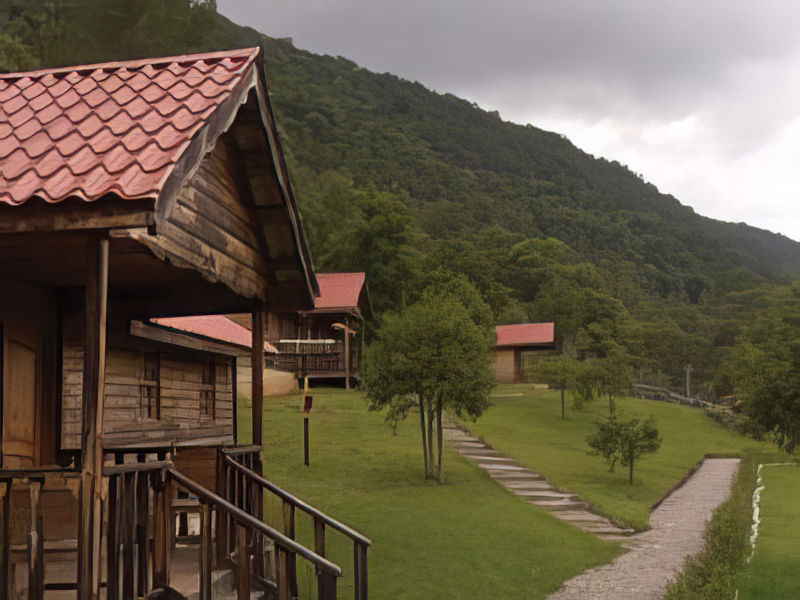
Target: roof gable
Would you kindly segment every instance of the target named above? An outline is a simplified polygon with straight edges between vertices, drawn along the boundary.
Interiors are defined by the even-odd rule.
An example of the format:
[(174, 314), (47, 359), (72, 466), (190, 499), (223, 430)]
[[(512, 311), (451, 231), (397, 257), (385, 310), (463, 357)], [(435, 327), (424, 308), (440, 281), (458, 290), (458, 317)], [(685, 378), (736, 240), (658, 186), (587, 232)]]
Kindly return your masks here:
[(221, 105), (254, 85), (253, 66), (259, 49), (246, 49), (226, 52), (110, 63), (0, 75), (0, 204), (20, 205), (35, 197), (52, 204), (76, 197), (89, 202), (110, 194), (126, 200), (145, 199), (156, 200), (192, 140)]
[(315, 310), (341, 308), (347, 309), (352, 308), (358, 308), (365, 282), (365, 272), (355, 272), (353, 273), (317, 273), (317, 279), (319, 284), (320, 294), (315, 300)]

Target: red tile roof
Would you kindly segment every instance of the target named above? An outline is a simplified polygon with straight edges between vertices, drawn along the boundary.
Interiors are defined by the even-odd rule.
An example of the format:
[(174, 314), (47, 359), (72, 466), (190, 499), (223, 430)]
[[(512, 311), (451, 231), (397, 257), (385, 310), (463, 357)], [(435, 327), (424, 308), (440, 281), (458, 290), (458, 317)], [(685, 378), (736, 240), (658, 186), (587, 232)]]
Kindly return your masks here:
[(361, 272), (354, 273), (316, 273), (320, 289), (320, 294), (315, 300), (315, 309), (350, 308), (357, 308), (359, 304), (359, 298), (365, 283), (365, 273)]
[[(152, 319), (151, 323), (164, 327), (248, 348), (252, 348), (252, 335), (250, 330), (222, 315), (206, 315), (202, 316), (178, 317)], [(265, 341), (264, 346), (266, 352), (277, 353), (277, 348)]]
[(72, 197), (92, 201), (110, 193), (125, 199), (156, 199), (179, 158), (212, 114), (232, 93), (246, 77), (260, 50), (246, 49), (224, 52), (110, 63), (0, 75), (0, 204), (20, 205), (36, 196), (51, 204)]
[(533, 345), (548, 345), (553, 344), (555, 340), (554, 333), (554, 323), (534, 323), (522, 324), (502, 325), (496, 326), (496, 337), (497, 335), (496, 347), (511, 347)]

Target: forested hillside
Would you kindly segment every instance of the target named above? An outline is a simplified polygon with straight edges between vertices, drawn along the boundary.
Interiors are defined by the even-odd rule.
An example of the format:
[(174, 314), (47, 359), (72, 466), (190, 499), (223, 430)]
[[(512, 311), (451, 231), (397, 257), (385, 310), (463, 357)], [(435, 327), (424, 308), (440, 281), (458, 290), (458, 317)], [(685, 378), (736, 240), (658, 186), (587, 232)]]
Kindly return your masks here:
[[(507, 122), (465, 100), (437, 93), (393, 75), (373, 73), (342, 57), (320, 56), (294, 48), (290, 40), (274, 40), (218, 16), (213, 2), (180, 0), (68, 0), (49, 2), (0, 0), (0, 68), (9, 71), (56, 65), (261, 45), (266, 57), (270, 87), (317, 267), (321, 270), (366, 270), (376, 313), (395, 308), (414, 298), (437, 268), (464, 274), (476, 284), (499, 321), (555, 320), (562, 339), (581, 352), (603, 355), (613, 348), (627, 353), (642, 379), (676, 383), (688, 361), (708, 386), (741, 330), (759, 309), (795, 301), (788, 284), (800, 271), (800, 243), (742, 224), (729, 224), (701, 217), (618, 163), (591, 157), (561, 135)], [(715, 391), (727, 392), (725, 377), (717, 377)]]

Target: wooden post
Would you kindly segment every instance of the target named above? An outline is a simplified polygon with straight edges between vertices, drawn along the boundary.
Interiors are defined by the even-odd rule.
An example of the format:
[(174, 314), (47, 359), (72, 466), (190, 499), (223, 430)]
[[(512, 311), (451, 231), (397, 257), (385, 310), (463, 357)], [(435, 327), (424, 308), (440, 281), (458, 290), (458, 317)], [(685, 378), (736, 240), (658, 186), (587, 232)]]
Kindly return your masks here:
[(313, 519), (314, 533), (314, 549), (315, 553), (322, 557), (326, 557), (326, 536), (325, 523), (323, 519), (315, 515)]
[(264, 393), (263, 384), (264, 354), (264, 309), (260, 306), (252, 312), (252, 433), (252, 445), (261, 446), (263, 441), (263, 397)]
[(10, 529), (10, 523), (11, 481), (10, 479), (3, 483), (4, 488), (2, 517), (0, 520), (0, 600), (7, 600), (9, 596), (9, 587), (11, 576), (10, 547), (11, 540)]
[(109, 243), (107, 238), (90, 235), (87, 241), (87, 269), (85, 291), (85, 332), (82, 399), (81, 480), (81, 506), (78, 537), (78, 600), (93, 600), (99, 596), (100, 576), (100, 563), (103, 449), (102, 443), (103, 423), (103, 400), (105, 365)]
[(159, 587), (164, 588), (169, 585), (169, 573), (172, 544), (173, 515), (172, 506), (172, 488), (168, 473), (157, 475), (162, 478), (156, 485), (154, 527), (153, 572), (153, 588)]
[(44, 596), (44, 560), (43, 537), (43, 518), (40, 510), (42, 482), (31, 480), (29, 484), (30, 506), (30, 529), (28, 541), (28, 599), (33, 600), (42, 600)]
[(200, 531), (201, 539), (200, 541), (199, 600), (212, 600), (212, 580), (213, 560), (212, 537), (212, 514), (211, 505), (204, 502), (201, 506)]
[(236, 546), (237, 564), (236, 587), (236, 596), (237, 600), (249, 600), (250, 596), (251, 583), (250, 576), (250, 558), (247, 545), (247, 530), (244, 526), (237, 523), (236, 528)]
[(109, 484), (108, 501), (107, 558), (107, 600), (119, 600), (120, 585), (119, 572), (120, 553), (119, 550), (119, 523), (118, 498), (118, 483), (120, 478), (117, 474), (110, 478)]
[(344, 355), (345, 377), (345, 389), (350, 390), (350, 334), (349, 321), (347, 317), (344, 318), (344, 327), (343, 331), (344, 335)]

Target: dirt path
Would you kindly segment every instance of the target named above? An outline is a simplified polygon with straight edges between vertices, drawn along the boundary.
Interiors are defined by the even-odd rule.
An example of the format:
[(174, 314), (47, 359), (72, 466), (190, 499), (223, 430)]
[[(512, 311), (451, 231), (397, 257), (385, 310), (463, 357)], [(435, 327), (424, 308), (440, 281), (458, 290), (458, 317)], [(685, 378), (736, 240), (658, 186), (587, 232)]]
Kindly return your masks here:
[(666, 584), (681, 568), (684, 557), (697, 553), (702, 547), (702, 536), (712, 512), (728, 497), (731, 484), (739, 465), (739, 459), (707, 459), (684, 485), (668, 496), (651, 515), (650, 530), (630, 537), (631, 550), (608, 565), (592, 569), (566, 582), (560, 590), (550, 596), (548, 600), (647, 600), (663, 598)]

